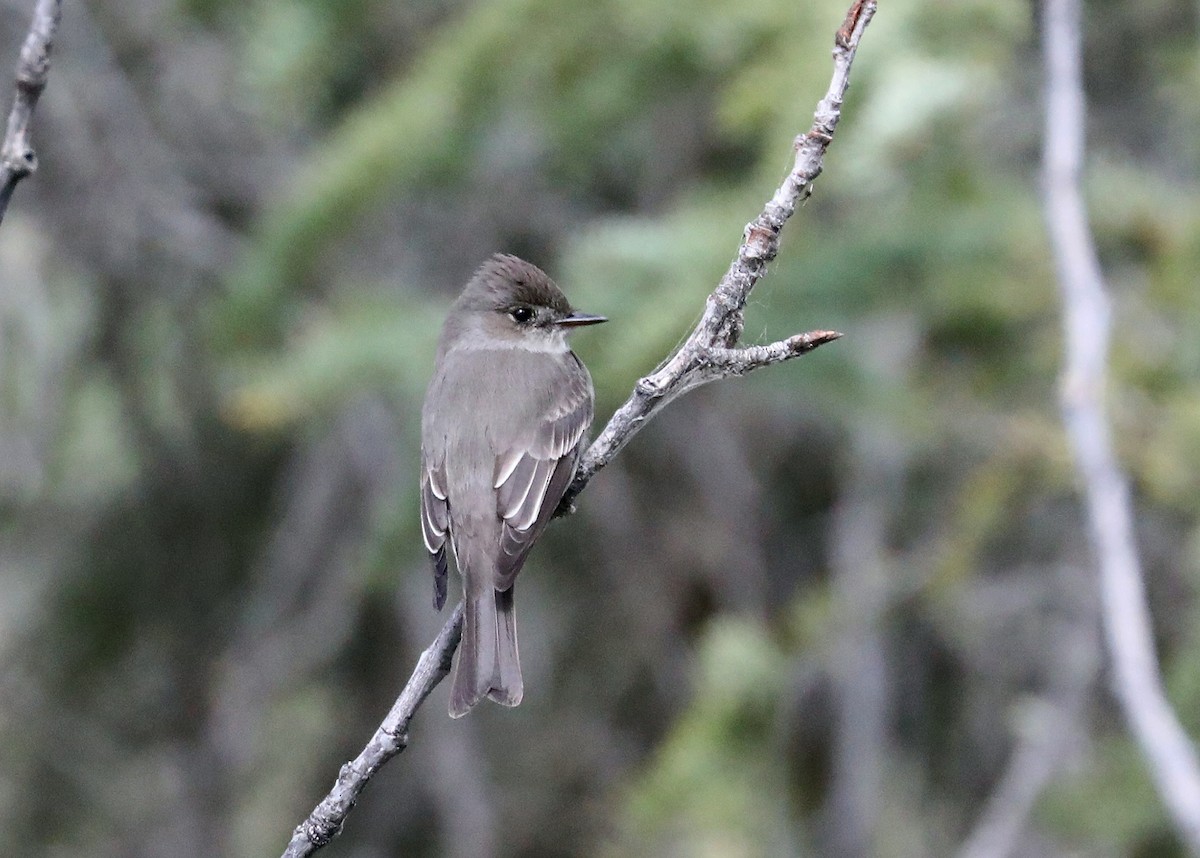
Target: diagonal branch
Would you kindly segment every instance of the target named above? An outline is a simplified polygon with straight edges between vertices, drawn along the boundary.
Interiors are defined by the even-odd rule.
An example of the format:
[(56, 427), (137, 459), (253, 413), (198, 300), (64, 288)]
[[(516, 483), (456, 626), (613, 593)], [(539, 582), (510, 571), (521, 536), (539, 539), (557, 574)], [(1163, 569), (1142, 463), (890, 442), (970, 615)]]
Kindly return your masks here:
[(37, 158), (31, 143), (31, 123), (34, 110), (47, 81), (53, 40), (61, 17), (61, 0), (37, 0), (30, 30), (22, 47), (16, 70), (15, 95), (14, 103), (8, 119), (6, 133), (0, 148), (0, 224), (17, 183), (31, 174), (37, 169)]
[(1087, 219), (1080, 179), (1083, 165), (1085, 100), (1082, 79), (1081, 0), (1046, 0), (1043, 39), (1046, 73), (1044, 164), (1044, 205), (1063, 303), (1066, 354), (1061, 386), (1061, 409), (1083, 489), (1092, 545), (1098, 564), (1103, 622), (1113, 667), (1113, 691), (1145, 759), (1159, 795), (1183, 843), (1192, 855), (1200, 856), (1200, 769), (1194, 744), (1181, 725), (1164, 692), (1135, 539), (1128, 485), (1114, 454), (1104, 400), (1111, 329), (1111, 304)]
[[(822, 170), (824, 154), (833, 137), (849, 82), (849, 73), (859, 41), (876, 10), (876, 0), (855, 0), (835, 38), (833, 77), (825, 97), (818, 104), (810, 130), (796, 138), (794, 167), (758, 216), (747, 226), (736, 256), (714, 292), (708, 297), (705, 311), (692, 333), (654, 372), (638, 381), (630, 397), (617, 411), (584, 456), (560, 505), (560, 512), (569, 510), (575, 497), (661, 407), (688, 390), (720, 378), (743, 374), (754, 368), (798, 356), (841, 336), (835, 332), (817, 331), (789, 339), (784, 343), (808, 342), (807, 347), (764, 346), (736, 347), (743, 329), (744, 309), (753, 287), (766, 274), (767, 264), (777, 256), (781, 228), (811, 191), (811, 186)], [(745, 360), (730, 360), (739, 353)]]
[(340, 831), (346, 818), (369, 779), (389, 760), (404, 750), (408, 741), (408, 726), (417, 709), (429, 694), (450, 671), (452, 656), (460, 641), (463, 621), (463, 606), (460, 602), (437, 637), (421, 655), (411, 677), (391, 709), (366, 746), (354, 760), (342, 766), (333, 788), (301, 824), (294, 831), (283, 858), (301, 858), (328, 844)]
[[(876, 9), (876, 0), (854, 0), (835, 38), (833, 78), (826, 96), (819, 102), (811, 129), (795, 140), (795, 165), (759, 216), (747, 226), (738, 253), (716, 289), (708, 297), (705, 312), (694, 330), (656, 371), (638, 381), (631, 396), (615, 414), (585, 454), (558, 511), (565, 512), (594, 475), (601, 470), (662, 406), (689, 390), (718, 379), (743, 375), (757, 368), (798, 357), (842, 336), (834, 331), (813, 331), (767, 345), (739, 346), (747, 297), (778, 252), (780, 229), (811, 191), (811, 185), (822, 170), (823, 156), (833, 136), (849, 80), (849, 72), (859, 42)], [(407, 744), (407, 727), (424, 698), (449, 672), (452, 656), (460, 640), (463, 607), (461, 601), (432, 645), (422, 655), (409, 682), (370, 742), (354, 761), (343, 766), (332, 790), (294, 832), (283, 858), (303, 858), (323, 847), (337, 834), (367, 781), (387, 760), (401, 752)]]

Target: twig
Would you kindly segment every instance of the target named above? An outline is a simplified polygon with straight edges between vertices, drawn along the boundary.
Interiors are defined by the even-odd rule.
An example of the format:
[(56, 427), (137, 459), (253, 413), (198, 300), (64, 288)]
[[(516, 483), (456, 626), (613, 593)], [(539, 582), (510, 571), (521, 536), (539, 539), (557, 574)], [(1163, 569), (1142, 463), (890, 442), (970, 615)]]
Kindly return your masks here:
[[(558, 511), (570, 511), (573, 501), (596, 473), (608, 463), (657, 410), (680, 395), (710, 381), (745, 374), (757, 368), (797, 357), (842, 336), (834, 331), (814, 331), (771, 344), (738, 347), (748, 295), (778, 251), (780, 229), (811, 190), (811, 184), (821, 172), (823, 156), (836, 128), (853, 58), (859, 42), (876, 9), (876, 0), (855, 0), (835, 38), (833, 79), (826, 95), (818, 105), (811, 130), (795, 140), (795, 166), (759, 216), (747, 226), (736, 258), (709, 299), (701, 321), (678, 349), (655, 372), (638, 381), (630, 398), (615, 414), (585, 454)], [(435, 641), (422, 655), (414, 674), (366, 749), (354, 761), (343, 766), (333, 790), (295, 831), (283, 858), (299, 858), (313, 854), (338, 833), (356, 798), (376, 769), (405, 748), (407, 726), (421, 702), (449, 671), (452, 655), (460, 640), (463, 607), (461, 601)]]
[(1182, 728), (1165, 695), (1154, 647), (1151, 620), (1135, 543), (1128, 484), (1114, 457), (1104, 401), (1111, 322), (1111, 305), (1088, 224), (1080, 180), (1083, 162), (1085, 101), (1082, 80), (1080, 0), (1046, 0), (1043, 43), (1046, 68), (1046, 124), (1044, 148), (1044, 203), (1063, 304), (1066, 351), (1061, 390), (1062, 413), (1084, 492), (1093, 548), (1098, 561), (1102, 616), (1113, 666), (1113, 691), (1146, 760), (1152, 778), (1180, 838), (1192, 854), (1200, 857), (1200, 768), (1193, 743)]
[(23, 44), (16, 70), (15, 98), (8, 120), (6, 132), (0, 151), (0, 224), (18, 182), (37, 170), (37, 157), (30, 141), (32, 116), (38, 100), (47, 83), (52, 45), (61, 16), (61, 0), (38, 0), (28, 34)]

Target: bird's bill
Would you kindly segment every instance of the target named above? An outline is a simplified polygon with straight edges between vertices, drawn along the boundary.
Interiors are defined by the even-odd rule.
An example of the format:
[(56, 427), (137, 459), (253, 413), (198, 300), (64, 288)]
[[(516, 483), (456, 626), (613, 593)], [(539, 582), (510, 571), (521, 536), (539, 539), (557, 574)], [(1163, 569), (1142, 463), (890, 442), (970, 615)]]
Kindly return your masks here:
[(565, 317), (557, 321), (557, 325), (563, 327), (578, 327), (598, 324), (608, 321), (606, 317), (599, 315), (590, 314), (576, 311)]

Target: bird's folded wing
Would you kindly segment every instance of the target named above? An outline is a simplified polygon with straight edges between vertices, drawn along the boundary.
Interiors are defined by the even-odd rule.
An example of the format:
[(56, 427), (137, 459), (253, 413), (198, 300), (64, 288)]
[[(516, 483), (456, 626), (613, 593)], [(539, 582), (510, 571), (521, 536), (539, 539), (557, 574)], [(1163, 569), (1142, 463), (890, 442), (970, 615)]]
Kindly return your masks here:
[(529, 549), (553, 514), (573, 474), (579, 446), (593, 416), (593, 409), (590, 380), (585, 370), (573, 377), (554, 410), (546, 414), (522, 441), (497, 456), (493, 482), (497, 499), (497, 513), (502, 520), (501, 553), (497, 564), (495, 585), (498, 590), (508, 590)]

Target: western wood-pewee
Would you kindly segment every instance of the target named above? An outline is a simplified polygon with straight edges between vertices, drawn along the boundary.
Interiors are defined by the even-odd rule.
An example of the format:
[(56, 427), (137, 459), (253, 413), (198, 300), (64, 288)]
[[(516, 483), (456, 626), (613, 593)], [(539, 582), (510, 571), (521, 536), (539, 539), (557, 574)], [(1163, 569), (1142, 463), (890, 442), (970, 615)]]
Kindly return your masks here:
[(446, 600), (447, 544), (452, 548), (463, 583), (465, 606), (463, 632), (452, 679), (449, 708), (451, 717), (461, 717), (485, 696), (502, 705), (517, 706), (523, 694), (514, 616), (513, 583), (535, 541), (546, 527), (571, 479), (593, 414), (594, 391), (589, 373), (567, 344), (566, 335), (572, 328), (606, 321), (603, 317), (574, 311), (557, 285), (538, 267), (511, 255), (494, 255), (479, 268), (449, 312), (440, 337), (434, 373), (427, 392), (422, 415), (421, 521), (424, 541), (434, 564), (434, 604), (439, 610)]

